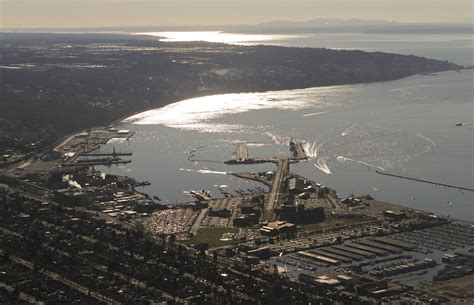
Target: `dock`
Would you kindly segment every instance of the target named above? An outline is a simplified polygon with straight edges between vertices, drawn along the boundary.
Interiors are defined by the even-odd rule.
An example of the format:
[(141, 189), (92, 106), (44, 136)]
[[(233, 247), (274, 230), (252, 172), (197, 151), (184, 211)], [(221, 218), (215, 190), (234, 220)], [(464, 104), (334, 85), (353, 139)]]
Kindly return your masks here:
[(374, 258), (376, 257), (375, 254), (360, 249), (352, 248), (348, 247), (344, 245), (335, 245), (331, 247), (335, 249), (336, 249), (357, 255), (362, 256), (366, 258)]
[(359, 243), (353, 242), (355, 243), (345, 244), (348, 247), (363, 251), (372, 253), (379, 256), (384, 256), (388, 254), (386, 251), (383, 251), (379, 249), (363, 245)]
[(353, 260), (357, 261), (361, 261), (363, 258), (363, 256), (359, 255), (346, 251), (338, 249), (331, 247), (327, 248), (325, 248), (319, 249), (326, 252), (335, 254), (341, 256), (346, 257)]
[(449, 188), (453, 188), (461, 190), (474, 192), (474, 189), (470, 188), (457, 186), (448, 184), (440, 183), (432, 181), (405, 176), (393, 174), (376, 170), (376, 173), (383, 175), (388, 176), (414, 181), (445, 187)]
[(237, 160), (247, 160), (249, 157), (248, 151), (248, 147), (246, 143), (239, 143), (236, 148), (236, 152)]
[(135, 181), (134, 184), (135, 187), (142, 187), (151, 185), (151, 183), (147, 181)]
[(340, 262), (339, 261), (325, 256), (314, 254), (310, 252), (304, 251), (300, 251), (299, 250), (298, 255), (310, 258), (326, 264), (337, 265), (339, 265)]
[(416, 248), (417, 247), (413, 244), (401, 241), (388, 238), (384, 237), (375, 237), (374, 240), (375, 241), (380, 243), (389, 245), (393, 247), (401, 248), (407, 251), (410, 251)]
[(359, 243), (363, 245), (378, 249), (391, 253), (396, 254), (400, 254), (404, 251), (401, 251), (400, 249), (389, 245), (376, 242), (375, 241), (362, 239), (363, 240), (356, 241)]
[(80, 153), (79, 156), (131, 156), (134, 154), (131, 152), (114, 152), (116, 151), (109, 153), (104, 152), (100, 152), (92, 153), (93, 152), (87, 153)]
[(304, 149), (302, 143), (296, 143), (292, 141), (291, 141), (289, 145), (290, 145), (290, 150), (292, 153), (292, 160), (304, 160), (308, 159), (308, 158)]
[(253, 164), (273, 163), (278, 163), (278, 159), (274, 158), (248, 158), (246, 159), (233, 159), (226, 161), (224, 161), (224, 164), (231, 165)]
[(331, 259), (336, 260), (343, 263), (350, 263), (353, 261), (349, 257), (340, 255), (339, 254), (335, 254), (331, 252), (327, 251), (323, 249), (315, 249), (313, 250), (306, 251), (308, 252), (317, 255), (330, 258)]
[(274, 177), (268, 199), (263, 216), (264, 220), (268, 220), (269, 221), (273, 219), (274, 210), (278, 205), (281, 199), (282, 188), (283, 182), (284, 184), (285, 179), (289, 172), (289, 163), (290, 165), (289, 159), (285, 158), (279, 160), (278, 163), (277, 170)]
[(77, 163), (71, 163), (65, 164), (63, 165), (70, 166), (87, 166), (106, 165), (110, 165), (127, 164), (133, 162), (130, 160), (113, 159), (107, 158), (102, 158), (104, 159), (86, 160), (78, 160)]

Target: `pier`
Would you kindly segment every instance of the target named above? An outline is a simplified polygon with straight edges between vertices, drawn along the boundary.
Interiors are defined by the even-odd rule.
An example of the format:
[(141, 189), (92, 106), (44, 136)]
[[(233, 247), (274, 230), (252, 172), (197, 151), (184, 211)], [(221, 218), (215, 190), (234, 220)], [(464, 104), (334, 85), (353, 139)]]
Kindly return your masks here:
[(290, 141), (289, 146), (290, 146), (290, 150), (292, 153), (292, 160), (305, 160), (308, 158), (304, 149), (302, 143), (296, 143), (292, 141)]
[(236, 150), (237, 159), (242, 161), (248, 159), (249, 157), (248, 151), (248, 147), (246, 143), (241, 143), (237, 145)]
[(278, 163), (278, 159), (276, 158), (250, 158), (242, 160), (238, 159), (233, 159), (226, 161), (224, 161), (225, 164), (230, 165), (250, 164), (254, 164), (273, 163)]
[(283, 182), (284, 184), (285, 179), (289, 172), (289, 163), (290, 165), (289, 159), (280, 159), (278, 163), (277, 172), (276, 170), (275, 176), (273, 180), (272, 185), (263, 217), (265, 220), (269, 220), (273, 219), (274, 210), (278, 205), (281, 199), (280, 195), (282, 194), (281, 190)]
[(78, 160), (77, 163), (72, 163), (66, 164), (64, 165), (71, 166), (85, 166), (106, 165), (110, 165), (127, 164), (133, 162), (130, 160), (115, 159), (107, 158), (102, 158), (104, 159), (86, 160)]
[(132, 156), (133, 153), (131, 152), (114, 152), (110, 153), (80, 153), (79, 156)]
[(394, 177), (398, 178), (403, 179), (420, 182), (434, 185), (441, 186), (449, 188), (453, 188), (461, 190), (474, 192), (474, 189), (470, 188), (463, 187), (447, 184), (430, 181), (422, 179), (415, 178), (399, 175), (382, 172), (376, 169), (376, 173), (383, 175)]

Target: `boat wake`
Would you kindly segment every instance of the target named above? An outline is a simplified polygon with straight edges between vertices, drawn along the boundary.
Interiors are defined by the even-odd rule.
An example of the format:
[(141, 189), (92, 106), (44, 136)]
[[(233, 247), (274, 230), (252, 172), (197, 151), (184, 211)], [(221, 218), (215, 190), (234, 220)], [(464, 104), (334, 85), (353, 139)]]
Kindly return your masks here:
[(111, 144), (124, 143), (128, 142), (130, 140), (127, 138), (111, 138), (107, 143), (107, 144)]
[(358, 125), (356, 125), (358, 124), (354, 125), (346, 129), (342, 132), (341, 136), (345, 136), (351, 133)]
[(209, 174), (215, 174), (224, 175), (231, 174), (231, 172), (216, 171), (210, 170), (197, 170), (198, 173)]
[(281, 145), (281, 143), (277, 136), (272, 133), (268, 131), (267, 132), (266, 130), (265, 135), (271, 138), (274, 144), (279, 145)]
[(306, 114), (303, 115), (303, 117), (307, 117), (319, 115), (331, 112), (332, 111), (321, 111), (323, 112), (318, 112)]
[(336, 159), (341, 162), (343, 163), (348, 162), (352, 162), (357, 163), (371, 167), (376, 168), (382, 171), (384, 171), (386, 170), (382, 167), (371, 164), (366, 162), (355, 160), (342, 156), (338, 156)]
[(333, 174), (327, 165), (325, 160), (323, 159), (325, 158), (319, 158), (316, 163), (313, 164), (314, 166), (323, 172), (329, 175)]
[(197, 170), (191, 169), (180, 168), (181, 171), (191, 172), (195, 172), (205, 174), (212, 174), (225, 175), (232, 174), (232, 172), (214, 171), (215, 170), (205, 169), (201, 169)]
[(312, 143), (303, 143), (302, 146), (303, 149), (307, 157), (308, 157), (311, 159), (317, 158), (319, 150), (322, 145), (322, 143), (318, 144), (316, 141)]
[(430, 143), (432, 146), (436, 146), (436, 143), (431, 139), (425, 136), (420, 133), (418, 133), (418, 136)]

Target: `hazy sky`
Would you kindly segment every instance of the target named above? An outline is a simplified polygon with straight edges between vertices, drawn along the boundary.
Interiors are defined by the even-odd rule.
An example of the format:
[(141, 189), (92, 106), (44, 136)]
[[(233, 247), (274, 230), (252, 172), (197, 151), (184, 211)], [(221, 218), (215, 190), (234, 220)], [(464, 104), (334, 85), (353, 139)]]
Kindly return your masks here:
[(379, 19), (406, 22), (448, 22), (471, 21), (473, 17), (473, 8), (474, 0), (311, 0), (172, 0), (0, 0), (1, 17), (0, 22), (1, 27), (87, 27), (110, 26), (149, 26), (172, 25), (214, 25), (237, 24), (252, 24), (275, 20), (305, 20), (315, 18), (334, 18), (347, 19), (351, 18), (368, 19)]

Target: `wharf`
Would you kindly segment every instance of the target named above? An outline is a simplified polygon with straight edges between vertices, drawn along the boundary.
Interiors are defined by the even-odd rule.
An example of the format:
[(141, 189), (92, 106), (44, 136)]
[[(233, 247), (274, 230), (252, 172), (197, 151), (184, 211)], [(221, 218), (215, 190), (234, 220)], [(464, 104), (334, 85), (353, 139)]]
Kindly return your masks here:
[(109, 153), (102, 152), (100, 153), (91, 153), (93, 152), (87, 153), (80, 153), (79, 156), (114, 156), (132, 156), (133, 153), (131, 152), (114, 152), (116, 151)]
[(142, 187), (151, 185), (151, 183), (147, 181), (135, 181), (134, 184), (135, 187)]
[(225, 164), (230, 165), (250, 164), (254, 164), (273, 163), (278, 163), (278, 159), (276, 158), (250, 158), (242, 160), (237, 159), (227, 160), (229, 161), (224, 161)]
[(292, 153), (292, 160), (304, 160), (308, 159), (308, 156), (307, 156), (302, 144), (303, 143), (294, 143), (296, 142), (291, 141), (289, 145), (290, 145), (290, 150)]
[(245, 160), (249, 158), (248, 147), (246, 143), (241, 143), (237, 145), (236, 152), (237, 160)]
[(80, 162), (76, 163), (65, 164), (65, 165), (70, 166), (87, 166), (106, 165), (110, 165), (127, 164), (132, 162), (131, 160), (127, 160), (107, 159), (104, 158), (103, 160), (95, 159), (97, 160), (80, 160)]
[(279, 204), (281, 199), (282, 187), (284, 181), (289, 172), (289, 163), (290, 165), (289, 159), (285, 158), (279, 160), (277, 170), (275, 174), (268, 199), (268, 201), (266, 205), (264, 214), (262, 216), (263, 219), (269, 221), (273, 219), (274, 210)]

